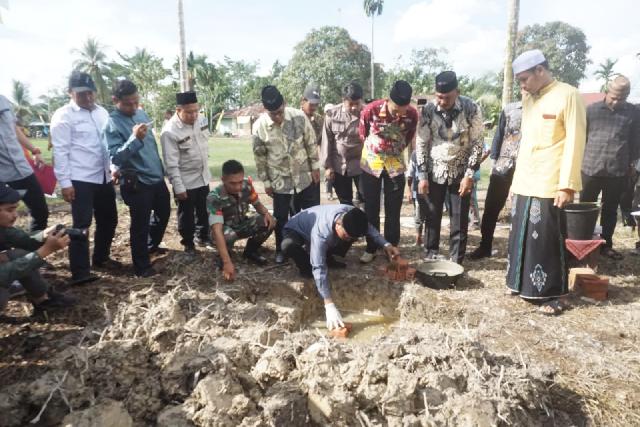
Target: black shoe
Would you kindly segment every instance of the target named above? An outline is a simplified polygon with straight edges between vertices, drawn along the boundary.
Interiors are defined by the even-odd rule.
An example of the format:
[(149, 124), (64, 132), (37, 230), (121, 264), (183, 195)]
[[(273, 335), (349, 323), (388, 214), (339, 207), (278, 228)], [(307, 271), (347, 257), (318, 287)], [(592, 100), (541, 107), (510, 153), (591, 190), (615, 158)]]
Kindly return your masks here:
[(278, 264), (283, 264), (285, 261), (285, 257), (283, 253), (284, 252), (278, 251), (276, 253), (275, 259), (275, 263)]
[(107, 259), (107, 260), (99, 262), (93, 262), (93, 267), (98, 269), (111, 270), (119, 270), (123, 268), (123, 264), (120, 262), (110, 258)]
[(337, 260), (332, 256), (327, 256), (326, 261), (329, 268), (341, 269), (346, 268), (347, 264), (343, 262)]
[(158, 274), (158, 271), (151, 267), (150, 267), (145, 270), (139, 273), (136, 273), (136, 276), (142, 278), (148, 278), (154, 276)]
[(488, 249), (481, 246), (477, 248), (472, 252), (468, 255), (468, 258), (472, 260), (477, 260), (485, 258), (491, 257), (491, 249)]
[(80, 277), (76, 277), (71, 279), (68, 283), (69, 286), (74, 286), (79, 285), (86, 284), (99, 280), (100, 278), (99, 276), (89, 273), (90, 274)]
[(260, 266), (265, 266), (268, 262), (268, 260), (257, 252), (245, 252), (247, 251), (243, 252), (243, 257), (248, 260)]
[(50, 291), (48, 294), (48, 298), (40, 303), (37, 304), (33, 304), (34, 309), (33, 316), (39, 315), (45, 312), (58, 310), (71, 307), (77, 303), (77, 298), (59, 293)]
[(148, 251), (149, 255), (164, 255), (168, 253), (168, 249), (159, 247), (155, 246), (157, 247), (150, 247)]

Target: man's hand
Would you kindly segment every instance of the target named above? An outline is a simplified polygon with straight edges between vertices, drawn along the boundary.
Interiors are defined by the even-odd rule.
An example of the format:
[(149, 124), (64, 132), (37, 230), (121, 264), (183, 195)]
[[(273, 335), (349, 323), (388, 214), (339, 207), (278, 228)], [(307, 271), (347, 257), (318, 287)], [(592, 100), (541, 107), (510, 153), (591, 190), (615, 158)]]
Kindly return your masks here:
[(184, 192), (175, 194), (175, 196), (178, 200), (182, 201), (187, 200), (188, 196), (188, 195), (186, 191)]
[(326, 169), (325, 172), (325, 178), (326, 180), (331, 182), (334, 180), (335, 176), (335, 172), (331, 169)]
[(223, 263), (223, 269), (222, 267), (223, 275), (224, 279), (230, 282), (234, 280), (236, 276), (236, 272), (234, 264), (229, 260), (229, 261)]
[(272, 230), (275, 228), (276, 222), (276, 220), (268, 211), (265, 216), (264, 214), (264, 218), (265, 226), (269, 229), (267, 230)]
[(341, 315), (334, 303), (325, 304), (326, 325), (329, 330), (336, 329), (344, 327), (344, 323), (342, 319)]
[(33, 157), (36, 168), (41, 169), (45, 164), (42, 158), (42, 156), (39, 151), (38, 153), (33, 155)]
[(384, 247), (384, 251), (391, 262), (393, 260), (400, 255), (400, 252), (398, 248), (392, 245), (386, 245), (388, 246)]
[(460, 185), (459, 190), (459, 194), (462, 198), (463, 197), (471, 193), (474, 184), (473, 179), (473, 178), (468, 177), (464, 177), (461, 182)]
[(268, 186), (270, 187), (265, 187), (265, 192), (269, 197), (273, 197), (274, 192), (272, 187)]
[(421, 195), (428, 195), (429, 193), (429, 185), (428, 180), (420, 179), (418, 185), (418, 194)]
[(555, 206), (561, 209), (565, 207), (569, 203), (573, 202), (575, 191), (568, 189), (559, 190), (554, 200), (554, 206)]
[(69, 245), (70, 239), (68, 235), (64, 234), (64, 229), (57, 232), (49, 232), (43, 245), (36, 251), (41, 258), (45, 258), (50, 254), (65, 248)]
[(118, 185), (119, 184), (119, 180), (121, 176), (120, 170), (113, 170), (111, 173), (112, 178), (112, 182), (114, 185)]
[(64, 200), (68, 203), (72, 203), (75, 199), (75, 190), (73, 186), (65, 188), (62, 189), (62, 195)]
[(319, 169), (316, 169), (311, 172), (312, 179), (315, 184), (318, 184), (320, 181), (320, 173)]
[(132, 131), (136, 138), (140, 140), (141, 141), (143, 141), (146, 136), (147, 131), (148, 129), (145, 123), (139, 123), (134, 126)]

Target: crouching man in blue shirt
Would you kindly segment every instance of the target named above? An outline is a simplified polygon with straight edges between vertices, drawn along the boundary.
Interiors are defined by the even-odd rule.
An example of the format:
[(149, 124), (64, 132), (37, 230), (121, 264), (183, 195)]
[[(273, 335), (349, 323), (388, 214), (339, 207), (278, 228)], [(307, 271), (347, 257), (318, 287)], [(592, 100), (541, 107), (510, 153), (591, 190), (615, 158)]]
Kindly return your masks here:
[(286, 256), (294, 260), (302, 276), (314, 278), (317, 289), (324, 300), (327, 325), (327, 329), (334, 329), (345, 326), (342, 318), (331, 297), (327, 271), (328, 267), (337, 268), (345, 268), (345, 264), (334, 259), (333, 255), (344, 256), (354, 242), (364, 236), (370, 237), (378, 246), (382, 247), (389, 258), (393, 259), (399, 255), (399, 250), (384, 239), (380, 234), (367, 220), (366, 214), (361, 210), (350, 205), (318, 205), (302, 211), (290, 219), (285, 226), (283, 232), (282, 250)]

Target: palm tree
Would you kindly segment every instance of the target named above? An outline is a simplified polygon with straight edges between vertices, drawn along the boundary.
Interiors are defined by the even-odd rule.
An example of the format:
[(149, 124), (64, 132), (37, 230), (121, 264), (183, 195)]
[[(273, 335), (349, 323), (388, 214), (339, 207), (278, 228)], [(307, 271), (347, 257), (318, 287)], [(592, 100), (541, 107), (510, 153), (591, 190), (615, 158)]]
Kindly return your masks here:
[(376, 15), (381, 15), (383, 8), (384, 0), (364, 0), (363, 5), (366, 16), (371, 18), (371, 78), (371, 97), (374, 98), (375, 96), (375, 87), (374, 64), (374, 19)]
[(508, 24), (507, 29), (507, 41), (505, 54), (503, 87), (502, 96), (502, 105), (503, 107), (511, 101), (513, 96), (513, 76), (512, 65), (515, 55), (515, 49), (518, 27), (520, 0), (509, 0)]
[(27, 120), (34, 112), (31, 102), (28, 87), (23, 83), (16, 80), (12, 80), (12, 96), (14, 104), (15, 114), (20, 124), (25, 125)]
[(604, 80), (600, 90), (601, 92), (605, 92), (607, 88), (608, 83), (612, 78), (618, 74), (613, 71), (614, 66), (617, 64), (618, 60), (614, 60), (610, 58), (607, 58), (604, 63), (600, 63), (599, 66), (600, 68), (594, 72), (594, 76), (595, 76), (600, 80)]
[(104, 51), (105, 46), (101, 44), (94, 38), (89, 37), (85, 42), (81, 49), (73, 49), (72, 53), (78, 55), (78, 59), (73, 63), (74, 69), (86, 72), (91, 75), (96, 85), (98, 94), (98, 98), (103, 105), (107, 105), (110, 101), (110, 96), (105, 79), (109, 78), (110, 72), (107, 62), (107, 57)]

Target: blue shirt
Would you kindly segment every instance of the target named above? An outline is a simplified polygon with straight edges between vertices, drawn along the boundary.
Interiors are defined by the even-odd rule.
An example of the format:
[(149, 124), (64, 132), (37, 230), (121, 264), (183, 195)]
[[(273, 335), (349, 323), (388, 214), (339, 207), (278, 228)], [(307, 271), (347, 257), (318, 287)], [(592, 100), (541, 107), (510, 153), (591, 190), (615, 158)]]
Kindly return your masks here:
[[(310, 259), (316, 286), (322, 298), (327, 299), (331, 297), (326, 260), (327, 251), (336, 246), (340, 239), (335, 231), (334, 226), (336, 220), (352, 209), (357, 209), (350, 205), (333, 204), (331, 205), (318, 205), (305, 210), (297, 214), (288, 221), (283, 229), (293, 231), (300, 235), (307, 243), (309, 247)], [(367, 234), (378, 246), (383, 247), (388, 243), (373, 226), (369, 223)]]
[(132, 130), (135, 125), (141, 123), (147, 123), (151, 121), (148, 115), (142, 110), (138, 109), (133, 116), (127, 116), (116, 109), (110, 114), (103, 133), (103, 137), (110, 153), (112, 163), (122, 170), (130, 169), (136, 171), (139, 179), (143, 184), (152, 185), (157, 183), (164, 179), (164, 171), (154, 136), (150, 126), (143, 141), (137, 139)]
[(17, 139), (16, 130), (16, 118), (13, 112), (12, 105), (6, 97), (0, 95), (0, 182), (10, 182), (20, 180), (34, 174), (33, 170), (27, 161), (22, 147)]

